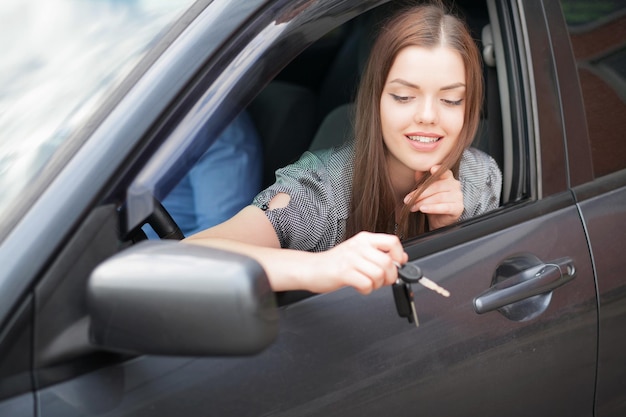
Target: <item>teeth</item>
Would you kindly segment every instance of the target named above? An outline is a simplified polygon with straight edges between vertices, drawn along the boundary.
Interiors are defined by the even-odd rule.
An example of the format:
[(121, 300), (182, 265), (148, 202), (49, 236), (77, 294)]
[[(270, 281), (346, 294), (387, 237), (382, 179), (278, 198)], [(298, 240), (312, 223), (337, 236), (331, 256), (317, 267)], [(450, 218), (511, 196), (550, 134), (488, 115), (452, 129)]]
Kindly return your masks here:
[(423, 143), (433, 143), (439, 140), (439, 138), (437, 137), (414, 136), (408, 136), (409, 139), (413, 141), (417, 141)]

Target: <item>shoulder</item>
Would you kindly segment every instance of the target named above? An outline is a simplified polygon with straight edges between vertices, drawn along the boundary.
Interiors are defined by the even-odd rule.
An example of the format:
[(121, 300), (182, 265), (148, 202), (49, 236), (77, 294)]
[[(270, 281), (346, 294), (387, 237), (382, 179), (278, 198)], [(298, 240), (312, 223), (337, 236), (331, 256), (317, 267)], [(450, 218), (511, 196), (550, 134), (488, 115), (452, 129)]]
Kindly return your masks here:
[[(346, 179), (348, 170), (352, 172), (351, 152), (342, 147), (304, 153), (296, 162), (276, 171), (276, 182), (255, 197), (253, 204), (265, 211), (277, 234), (281, 247), (312, 251), (326, 250), (341, 240), (344, 232), (343, 218), (347, 217), (351, 179)], [(290, 196), (289, 204), (285, 207), (268, 210), (269, 202), (277, 193), (284, 193)]]
[(459, 171), (459, 179), (461, 182), (474, 183), (480, 184), (482, 186), (486, 185), (484, 180), (491, 179), (501, 184), (501, 172), (495, 160), (489, 155), (482, 151), (475, 148), (468, 148), (463, 153), (460, 164)]
[(309, 178), (328, 183), (332, 187), (343, 186), (351, 183), (352, 179), (353, 165), (353, 147), (349, 145), (341, 145), (343, 146), (319, 150), (306, 152), (295, 162), (277, 171), (277, 180), (280, 176), (287, 175), (293, 177), (297, 177), (301, 180), (305, 180)]
[(465, 208), (460, 220), (469, 218), (497, 208), (500, 201), (502, 182), (502, 174), (495, 160), (487, 154), (475, 148), (469, 148), (463, 153), (459, 169), (459, 180), (461, 184), (464, 197), (464, 204)]
[(323, 176), (333, 195), (333, 199), (337, 204), (340, 218), (347, 218), (349, 207), (349, 201), (351, 194), (354, 166), (354, 146), (349, 142), (340, 146), (316, 152), (324, 167)]
[(321, 165), (331, 170), (336, 169), (340, 169), (351, 168), (353, 161), (354, 153), (354, 149), (351, 143), (347, 143), (340, 146), (318, 150), (305, 152), (302, 158), (309, 157), (317, 159)]
[(466, 167), (470, 166), (485, 165), (496, 164), (494, 159), (486, 153), (476, 148), (470, 147), (463, 152), (461, 159), (461, 166), (465, 165)]

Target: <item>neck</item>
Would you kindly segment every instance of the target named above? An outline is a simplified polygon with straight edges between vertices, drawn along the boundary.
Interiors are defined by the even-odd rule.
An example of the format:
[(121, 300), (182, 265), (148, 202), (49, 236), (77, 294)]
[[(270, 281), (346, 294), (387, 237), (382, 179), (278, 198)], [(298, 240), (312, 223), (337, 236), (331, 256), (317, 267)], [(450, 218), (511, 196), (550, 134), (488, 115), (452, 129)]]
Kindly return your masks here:
[(416, 182), (420, 179), (423, 174), (422, 172), (417, 172), (412, 170), (393, 158), (388, 158), (387, 162), (389, 174), (389, 176), (393, 190), (396, 202), (400, 208), (407, 194), (414, 190)]

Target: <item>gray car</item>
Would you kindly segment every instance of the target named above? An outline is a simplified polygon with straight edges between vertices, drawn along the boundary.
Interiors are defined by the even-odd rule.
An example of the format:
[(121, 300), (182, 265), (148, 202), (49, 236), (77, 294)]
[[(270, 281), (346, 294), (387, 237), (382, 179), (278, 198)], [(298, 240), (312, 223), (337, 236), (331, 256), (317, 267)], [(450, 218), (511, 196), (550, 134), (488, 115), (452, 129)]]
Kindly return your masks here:
[[(473, 145), (492, 155), (503, 172), (502, 202), (496, 210), (404, 242), (411, 264), (452, 293), (449, 299), (414, 283), (412, 287), (419, 327), (399, 315), (390, 288), (364, 296), (349, 288), (322, 295), (303, 292), (272, 293), (262, 267), (245, 256), (177, 243), (179, 229), (160, 203), (235, 116), (246, 109), (263, 141), (264, 184), (272, 183), (273, 173), (308, 149), (331, 146), (348, 138), (354, 89), (378, 21), (405, 2), (377, 0), (82, 0), (4, 1), (0, 13), (2, 57), (0, 93), (0, 417), (147, 416), (569, 416), (626, 416), (626, 225), (626, 8), (622, 0), (510, 0), (454, 1), (455, 7), (467, 20), (482, 51), (486, 91), (481, 130)], [(144, 241), (141, 229), (149, 225), (164, 239)]]

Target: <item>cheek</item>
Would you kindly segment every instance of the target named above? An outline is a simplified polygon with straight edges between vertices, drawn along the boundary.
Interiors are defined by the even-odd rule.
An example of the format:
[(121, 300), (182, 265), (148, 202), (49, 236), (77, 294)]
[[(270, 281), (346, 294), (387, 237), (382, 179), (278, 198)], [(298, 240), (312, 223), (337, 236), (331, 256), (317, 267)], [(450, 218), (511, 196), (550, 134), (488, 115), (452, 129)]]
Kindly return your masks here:
[(380, 117), (382, 132), (384, 136), (386, 132), (390, 132), (394, 127), (394, 121), (393, 112), (389, 110), (389, 106), (384, 103), (384, 100), (381, 100), (380, 109)]
[(387, 132), (403, 131), (411, 124), (412, 118), (412, 114), (410, 110), (410, 106), (406, 105), (400, 106), (381, 103), (380, 112), (382, 131)]
[(442, 120), (449, 134), (453, 135), (458, 136), (462, 129), (464, 124), (464, 109), (454, 109), (454, 111), (446, 112)]

